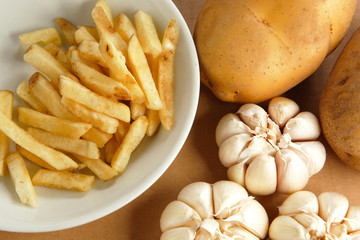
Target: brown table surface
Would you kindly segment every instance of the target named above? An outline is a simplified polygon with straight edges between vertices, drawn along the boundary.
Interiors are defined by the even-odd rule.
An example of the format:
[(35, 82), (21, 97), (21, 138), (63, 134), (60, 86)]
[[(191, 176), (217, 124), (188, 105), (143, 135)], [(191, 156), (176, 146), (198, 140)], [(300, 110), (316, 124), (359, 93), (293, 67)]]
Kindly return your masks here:
[[(214, 133), (218, 120), (227, 113), (236, 111), (240, 105), (231, 103), (225, 103), (215, 98), (205, 86), (201, 85), (199, 104), (197, 114), (190, 134), (184, 146), (171, 166), (155, 184), (139, 197), (124, 207), (109, 215), (90, 223), (73, 228), (59, 231), (43, 233), (22, 233), (0, 232), (0, 240), (7, 240), (25, 239), (29, 240), (54, 239), (78, 240), (87, 239), (128, 240), (159, 239), (161, 233), (159, 225), (160, 216), (164, 208), (170, 201), (175, 200), (178, 193), (187, 184), (197, 181), (205, 181), (211, 183), (221, 180), (227, 179), (226, 170), (220, 163), (218, 159), (218, 149), (215, 142)], [(305, 189), (312, 191), (316, 194), (326, 191), (335, 191), (345, 194), (352, 205), (360, 205), (360, 173), (351, 169), (336, 157), (322, 136), (321, 140), (327, 148), (327, 160), (322, 171), (312, 177)], [(359, 4), (354, 18), (345, 38), (336, 50), (330, 55), (326, 59), (317, 71), (302, 83), (289, 91), (284, 95), (296, 101), (300, 106), (301, 110), (306, 110), (318, 114), (319, 97), (325, 82), (338, 55), (351, 35), (360, 25), (360, 8)], [(173, 0), (185, 18), (191, 31), (193, 30), (197, 16), (205, 0)], [(256, 197), (267, 210), (271, 221), (277, 214), (277, 207), (287, 196), (279, 193), (264, 197)]]

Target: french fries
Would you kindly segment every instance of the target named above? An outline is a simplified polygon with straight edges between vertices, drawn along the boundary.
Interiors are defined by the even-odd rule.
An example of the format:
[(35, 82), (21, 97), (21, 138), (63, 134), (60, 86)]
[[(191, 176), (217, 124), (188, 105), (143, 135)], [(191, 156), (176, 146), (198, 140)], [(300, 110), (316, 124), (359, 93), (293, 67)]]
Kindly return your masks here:
[(32, 179), (34, 186), (43, 186), (47, 187), (60, 189), (77, 191), (86, 192), (90, 190), (95, 181), (95, 177), (91, 175), (73, 173), (69, 172), (61, 171), (54, 171), (50, 170), (40, 169), (35, 174)]
[[(12, 119), (13, 103), (13, 93), (10, 91), (4, 90), (0, 90), (0, 110), (4, 115), (10, 119)], [(0, 131), (0, 176), (4, 176), (6, 173), (6, 166), (5, 159), (9, 152), (10, 144), (10, 139), (4, 133)]]
[(102, 113), (123, 121), (128, 122), (130, 121), (130, 112), (129, 107), (122, 103), (111, 100), (96, 93), (90, 90), (79, 83), (73, 81), (73, 80), (61, 75), (59, 83), (59, 90), (61, 95), (81, 104), (82, 104), (91, 109), (100, 113)]
[(30, 32), (24, 33), (19, 35), (19, 39), (21, 44), (25, 45), (29, 45), (37, 43), (37, 44), (40, 43), (46, 45), (52, 43), (56, 45), (57, 46), (61, 46), (62, 43), (61, 38), (58, 32), (55, 28), (43, 28), (45, 29), (41, 29)]
[(117, 15), (114, 21), (114, 30), (119, 33), (122, 38), (128, 43), (132, 35), (136, 35), (136, 30), (133, 24), (129, 18), (125, 14), (121, 13)]
[(37, 207), (37, 198), (32, 182), (24, 161), (20, 154), (16, 152), (7, 155), (6, 161), (12, 181), (15, 187), (15, 190), (20, 199), (22, 203), (30, 205), (32, 207)]
[(76, 45), (75, 36), (76, 27), (69, 21), (63, 18), (57, 18), (55, 21), (58, 26), (62, 32), (65, 38), (69, 45)]
[(33, 154), (27, 150), (18, 145), (16, 145), (16, 151), (21, 155), (30, 161), (41, 167), (51, 170), (57, 170), (54, 168), (45, 161), (37, 156)]
[(26, 103), (34, 109), (38, 111), (43, 113), (47, 113), (48, 111), (44, 104), (34, 95), (26, 81), (23, 80), (18, 86), (16, 90), (17, 95)]
[(97, 42), (97, 40), (95, 38), (88, 30), (85, 26), (80, 26), (74, 33), (75, 40), (77, 44), (80, 44), (83, 40), (94, 41), (92, 42)]
[(92, 125), (88, 123), (70, 120), (60, 118), (49, 115), (24, 107), (17, 107), (18, 118), (19, 122), (32, 127), (39, 128), (58, 135), (75, 139), (79, 139), (82, 136), (88, 131), (89, 131)]

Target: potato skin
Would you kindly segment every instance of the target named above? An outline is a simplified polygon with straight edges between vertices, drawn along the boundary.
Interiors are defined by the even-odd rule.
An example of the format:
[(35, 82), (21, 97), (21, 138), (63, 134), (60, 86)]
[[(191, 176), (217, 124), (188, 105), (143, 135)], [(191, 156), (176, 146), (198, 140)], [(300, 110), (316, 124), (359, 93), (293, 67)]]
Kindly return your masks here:
[(338, 157), (351, 167), (360, 171), (360, 27), (353, 35), (346, 45), (336, 62), (329, 77), (326, 82), (320, 98), (319, 109), (319, 116), (325, 138)]
[[(195, 27), (194, 38), (198, 53), (201, 70), (201, 80), (221, 100), (231, 102), (261, 102), (279, 95), (301, 82), (317, 69), (331, 49), (331, 42), (332, 31), (340, 31), (342, 25), (346, 30), (349, 25), (332, 23), (337, 29), (330, 29), (332, 24), (328, 13), (330, 2), (337, 2), (337, 9), (344, 4), (339, 0), (328, 1), (322, 0), (271, 0), (267, 1), (257, 0), (207, 0), (200, 13)], [(351, 19), (354, 11), (350, 16), (341, 16), (347, 19)], [(337, 38), (342, 38), (343, 34), (336, 34)], [(338, 40), (334, 40), (333, 46), (337, 45)], [(356, 3), (356, 0), (347, 0), (343, 2), (351, 1)]]

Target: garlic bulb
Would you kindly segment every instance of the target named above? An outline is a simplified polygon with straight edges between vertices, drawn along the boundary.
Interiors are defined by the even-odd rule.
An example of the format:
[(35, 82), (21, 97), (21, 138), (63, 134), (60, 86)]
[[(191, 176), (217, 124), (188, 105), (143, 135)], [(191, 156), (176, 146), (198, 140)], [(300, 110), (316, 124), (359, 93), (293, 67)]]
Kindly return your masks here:
[(292, 193), (303, 189), (311, 176), (317, 173), (323, 168), (326, 158), (326, 153), (325, 148), (322, 143), (316, 140), (322, 132), (318, 121), (314, 114), (307, 112), (300, 112), (299, 106), (293, 101), (287, 98), (281, 97), (277, 97), (270, 101), (268, 107), (268, 113), (261, 107), (255, 104), (250, 103), (242, 105), (235, 114), (231, 113), (226, 114), (219, 122), (216, 129), (216, 142), (219, 147), (219, 158), (221, 163), (228, 168), (228, 178), (232, 181), (236, 182), (246, 188), (249, 192), (259, 195), (268, 195), (278, 191), (284, 193)]
[(325, 192), (316, 197), (316, 195), (308, 191), (299, 191), (290, 195), (282, 204), (279, 208), (279, 216), (274, 219), (269, 228), (269, 236), (271, 240), (295, 239), (308, 240), (318, 239), (329, 240), (351, 240), (360, 239), (360, 206), (350, 206), (346, 197), (339, 193), (333, 192)]
[(255, 240), (264, 239), (267, 234), (269, 222), (267, 214), (265, 210), (260, 203), (256, 201), (253, 197), (249, 197), (247, 191), (240, 185), (231, 181), (219, 181), (213, 184), (202, 182), (197, 182), (190, 184), (181, 190), (176, 200), (171, 202), (167, 205), (162, 213), (160, 220), (160, 226), (162, 231), (161, 240), (178, 240), (217, 240), (242, 239)]

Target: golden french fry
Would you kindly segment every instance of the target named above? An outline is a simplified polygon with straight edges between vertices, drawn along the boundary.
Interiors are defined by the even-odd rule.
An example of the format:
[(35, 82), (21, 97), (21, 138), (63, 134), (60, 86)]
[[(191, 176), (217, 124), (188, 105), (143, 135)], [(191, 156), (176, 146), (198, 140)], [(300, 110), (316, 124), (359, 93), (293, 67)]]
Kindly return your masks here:
[(17, 95), (26, 103), (36, 110), (43, 113), (48, 113), (48, 111), (44, 104), (35, 96), (27, 83), (23, 80), (18, 86), (16, 90)]
[(140, 143), (144, 137), (148, 126), (148, 121), (146, 117), (144, 116), (140, 116), (142, 117), (137, 118), (130, 126), (129, 130), (125, 136), (119, 147), (115, 153), (111, 162), (111, 166), (120, 174), (124, 172), (129, 162), (132, 153)]
[(112, 42), (105, 38), (101, 38), (99, 45), (99, 49), (107, 66), (110, 70), (110, 76), (114, 79), (120, 82), (131, 92), (132, 96), (132, 101), (138, 103), (143, 103), (145, 100), (145, 96), (139, 85), (136, 81), (133, 75), (131, 74), (126, 65), (126, 61), (124, 56), (121, 52), (116, 49)]
[(23, 129), (16, 124), (12, 121), (4, 114), (0, 110), (0, 130), (5, 134), (17, 144), (39, 157), (45, 161), (54, 168), (58, 170), (71, 170), (77, 168), (77, 164), (70, 158), (64, 154), (53, 149), (43, 144), (38, 141)]
[(149, 125), (146, 132), (146, 135), (150, 137), (154, 135), (158, 128), (160, 124), (159, 112), (160, 111), (156, 110), (147, 109), (146, 112), (146, 117), (147, 117), (149, 121)]
[(24, 60), (30, 64), (48, 77), (56, 88), (58, 84), (58, 79), (60, 75), (64, 75), (69, 77), (76, 81), (78, 81), (76, 77), (69, 72), (66, 67), (63, 66), (59, 61), (43, 48), (36, 44), (32, 44), (27, 50), (24, 55)]
[(116, 132), (115, 131), (115, 136), (118, 142), (121, 143), (128, 131), (130, 126), (130, 123), (125, 122), (121, 121), (119, 121), (119, 125)]
[(51, 83), (40, 73), (36, 72), (31, 76), (29, 80), (29, 84), (30, 88), (33, 93), (42, 103), (48, 110), (51, 114), (57, 117), (72, 120), (77, 120), (61, 103), (61, 97), (59, 93)]
[(129, 42), (128, 51), (128, 55), (131, 69), (136, 79), (143, 91), (146, 97), (145, 103), (147, 108), (155, 110), (158, 110), (162, 108), (162, 103), (159, 96), (156, 86), (145, 55), (139, 42), (136, 36), (134, 34)]
[(96, 16), (94, 20), (96, 25), (100, 32), (105, 28), (106, 29), (111, 27), (112, 29), (113, 27), (113, 18), (111, 9), (107, 2), (104, 0), (98, 0), (92, 12), (92, 16), (94, 17), (94, 15), (99, 14), (99, 9), (101, 9), (101, 17), (100, 15), (101, 20), (100, 21), (96, 21), (95, 22)]
[(78, 47), (79, 55), (82, 58), (90, 62), (92, 62), (100, 65), (104, 67), (106, 67), (106, 64), (102, 55), (100, 52), (99, 47), (99, 43), (97, 42), (87, 40), (83, 40), (79, 45)]
[(69, 44), (70, 45), (76, 45), (75, 37), (74, 34), (76, 30), (76, 27), (69, 21), (63, 18), (57, 18), (55, 21), (57, 25), (58, 25), (64, 36), (66, 40)]
[(16, 151), (18, 152), (24, 157), (30, 161), (44, 168), (51, 170), (57, 170), (54, 168), (45, 161), (27, 150), (18, 145), (16, 145)]
[(65, 97), (62, 97), (61, 102), (64, 106), (78, 118), (82, 121), (89, 123), (103, 131), (108, 133), (111, 134), (115, 133), (119, 124), (119, 122), (117, 119), (113, 118), (101, 113), (93, 111), (85, 106)]
[(111, 139), (112, 135), (113, 134), (110, 134), (100, 130), (100, 129), (94, 127), (92, 128), (82, 136), (82, 138), (93, 142), (100, 148), (104, 147), (105, 144)]
[(165, 129), (169, 130), (173, 128), (174, 122), (174, 95), (173, 91), (174, 79), (174, 67), (175, 55), (178, 41), (179, 33), (179, 29), (176, 21), (172, 19), (168, 25), (164, 35), (162, 44), (163, 50), (161, 54), (159, 63), (158, 80), (158, 88), (160, 97), (163, 104), (163, 108), (159, 110), (159, 115), (161, 123)]
[(101, 72), (103, 71), (101, 67), (97, 64), (93, 62), (92, 62), (80, 57), (79, 51), (76, 49), (72, 49), (71, 57), (69, 58), (72, 60), (70, 60), (72, 68), (73, 69), (76, 62), (81, 62), (86, 65), (94, 69), (99, 72)]
[(58, 32), (55, 28), (42, 28), (44, 29), (39, 29), (34, 31), (21, 34), (19, 36), (20, 43), (24, 45), (30, 45), (36, 43), (41, 43), (45, 45), (52, 43), (53, 43), (57, 46), (61, 46), (62, 43), (61, 38)]
[(66, 51), (57, 46), (53, 43), (51, 43), (43, 47), (47, 51), (58, 61), (65, 67), (70, 71), (71, 70), (71, 66), (69, 61), (67, 57)]
[(116, 151), (120, 144), (118, 141), (116, 136), (114, 136), (106, 143), (104, 151), (104, 158), (106, 163), (111, 164), (112, 159)]
[(89, 131), (92, 126), (91, 124), (83, 122), (64, 119), (52, 116), (24, 107), (18, 107), (17, 111), (18, 113), (18, 118), (19, 122), (29, 126), (42, 129), (52, 133), (58, 135), (75, 139), (79, 139), (82, 136), (88, 131)]
[(75, 157), (83, 163), (100, 179), (105, 182), (111, 179), (117, 175), (117, 171), (100, 159), (92, 159), (84, 157), (79, 155), (75, 155)]
[(86, 29), (88, 33), (90, 33), (97, 43), (99, 41), (99, 37), (98, 32), (96, 28), (96, 27), (85, 25), (78, 25), (78, 29), (80, 28), (84, 28)]
[(111, 78), (101, 73), (81, 62), (75, 62), (73, 65), (74, 72), (79, 78), (81, 83), (88, 88), (93, 91), (105, 97), (115, 100), (132, 100), (132, 95), (128, 90), (122, 83)]
[(74, 34), (75, 38), (77, 44), (79, 44), (84, 40), (92, 41), (97, 42), (97, 41), (89, 31), (83, 25), (76, 30)]
[(23, 204), (27, 204), (33, 207), (37, 207), (37, 197), (31, 180), (30, 176), (23, 159), (18, 152), (14, 152), (7, 156), (6, 161), (12, 181), (15, 187), (15, 190), (20, 199)]
[(35, 174), (32, 179), (34, 186), (43, 186), (53, 188), (86, 192), (91, 189), (95, 181), (95, 177), (91, 175), (73, 173), (69, 172), (61, 171), (54, 171), (50, 170), (40, 169)]
[[(0, 90), (0, 110), (4, 115), (10, 119), (12, 119), (13, 103), (13, 101), (14, 97), (12, 92), (10, 91), (4, 90)], [(0, 176), (4, 176), (6, 173), (6, 166), (5, 159), (6, 157), (9, 153), (10, 144), (10, 140), (1, 130), (0, 133)]]
[(119, 33), (122, 38), (128, 43), (132, 35), (136, 35), (136, 30), (133, 24), (126, 14), (121, 13), (117, 15), (114, 21), (114, 30)]
[(135, 103), (131, 101), (130, 103), (130, 107), (131, 117), (134, 121), (135, 120), (140, 116), (144, 116), (146, 112), (146, 107), (144, 103), (140, 104)]
[(66, 152), (71, 153), (75, 153), (89, 158), (96, 159), (100, 157), (100, 152), (96, 144), (90, 141), (85, 140), (81, 139), (74, 139), (58, 135), (56, 135), (46, 131), (34, 128), (28, 128), (27, 131), (28, 133), (40, 142), (52, 148)]
[(61, 76), (59, 83), (59, 88), (61, 95), (66, 97), (74, 101), (84, 105), (89, 108), (100, 113), (102, 113), (123, 121), (128, 122), (130, 121), (130, 112), (129, 107), (122, 103), (111, 100), (100, 95), (94, 92), (83, 86), (79, 83), (73, 81), (65, 76)]

